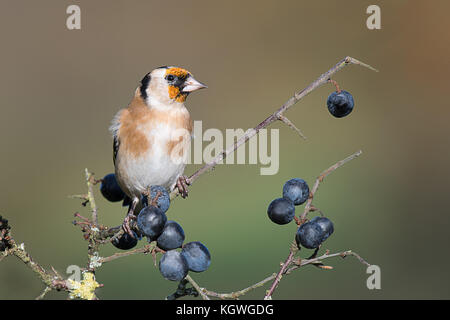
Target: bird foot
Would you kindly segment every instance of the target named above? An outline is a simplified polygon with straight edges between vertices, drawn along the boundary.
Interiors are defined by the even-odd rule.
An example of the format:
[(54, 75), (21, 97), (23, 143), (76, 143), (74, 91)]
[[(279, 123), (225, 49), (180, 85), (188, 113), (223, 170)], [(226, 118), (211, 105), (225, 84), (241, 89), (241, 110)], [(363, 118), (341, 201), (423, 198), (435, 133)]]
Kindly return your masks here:
[(187, 188), (190, 183), (189, 178), (185, 176), (181, 176), (177, 179), (176, 186), (182, 198), (186, 198), (188, 195), (188, 188)]
[(135, 238), (133, 231), (132, 232), (130, 223), (131, 225), (132, 220), (136, 219), (136, 217), (132, 212), (131, 214), (127, 214), (127, 215), (124, 220), (122, 225), (122, 229), (123, 229), (125, 233), (127, 233), (133, 238)]
[(155, 206), (156, 208), (158, 201), (159, 197), (162, 196), (163, 193), (161, 191), (157, 191), (154, 197), (152, 199), (151, 194), (151, 192), (150, 187), (142, 193), (142, 200), (141, 200), (144, 206)]
[(136, 198), (134, 199), (133, 199), (126, 217), (125, 218), (122, 225), (122, 229), (127, 233), (134, 239), (135, 237), (134, 233), (131, 229), (130, 223), (137, 218), (136, 217), (134, 214), (137, 204), (140, 201)]

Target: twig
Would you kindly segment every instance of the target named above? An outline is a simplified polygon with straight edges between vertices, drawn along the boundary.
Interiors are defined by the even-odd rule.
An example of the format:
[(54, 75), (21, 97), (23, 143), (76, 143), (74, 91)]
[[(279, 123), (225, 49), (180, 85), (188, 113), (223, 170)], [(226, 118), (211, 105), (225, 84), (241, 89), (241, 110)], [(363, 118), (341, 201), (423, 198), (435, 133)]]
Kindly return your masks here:
[(281, 281), (282, 275), (284, 274), (291, 263), (295, 253), (291, 251), (284, 263), (282, 265), (272, 284), (270, 288), (266, 293), (264, 300), (270, 300), (272, 299), (272, 295), (280, 281)]
[(52, 290), (51, 287), (45, 287), (45, 288), (41, 294), (37, 297), (36, 298), (35, 300), (42, 300), (45, 296), (46, 294)]
[(129, 251), (116, 253), (108, 257), (105, 257), (98, 260), (98, 262), (103, 264), (104, 263), (112, 261), (122, 257), (130, 256), (131, 255), (141, 253), (146, 253), (144, 254), (151, 252), (154, 247), (154, 244), (149, 244), (151, 245), (146, 245), (143, 247)]
[(86, 183), (88, 191), (87, 196), (88, 200), (87, 201), (90, 205), (91, 212), (92, 216), (92, 223), (87, 234), (88, 236), (88, 268), (87, 268), (90, 272), (94, 273), (96, 268), (100, 266), (99, 259), (99, 254), (98, 254), (100, 242), (98, 240), (98, 235), (100, 231), (99, 227), (98, 218), (98, 210), (96, 205), (94, 196), (93, 187), (97, 182), (94, 178), (93, 173), (90, 173), (86, 167), (85, 171)]
[(360, 262), (368, 267), (372, 266), (364, 259), (361, 256), (354, 252), (350, 250), (349, 251), (343, 252), (340, 256), (343, 258), (350, 255), (356, 257)]
[(204, 289), (199, 286), (188, 274), (185, 278), (197, 291), (201, 296), (203, 300), (210, 300), (210, 298), (205, 294)]
[(254, 289), (258, 288), (262, 286), (268, 282), (274, 279), (277, 275), (278, 274), (274, 273), (272, 275), (248, 287), (241, 290), (229, 293), (218, 293), (204, 289), (203, 290), (204, 293), (209, 296), (216, 297), (222, 299), (236, 299), (241, 296), (244, 295)]
[(69, 195), (68, 197), (71, 199), (80, 199), (86, 201), (88, 201), (88, 195), (86, 194), (76, 194), (74, 195)]
[(332, 254), (327, 253), (321, 256), (311, 259), (309, 259), (301, 260), (299, 264), (293, 266), (286, 271), (286, 275), (287, 274), (305, 265), (321, 263), (321, 261), (329, 258), (338, 257), (344, 258), (348, 256), (353, 256), (357, 258), (359, 262), (369, 267), (371, 266), (368, 262), (364, 260), (361, 256), (350, 250), (346, 251)]
[(353, 154), (346, 158), (338, 162), (322, 172), (318, 177), (316, 180), (314, 185), (310, 192), (310, 195), (305, 205), (304, 211), (300, 217), (300, 220), (303, 221), (305, 220), (308, 213), (313, 210), (312, 203), (314, 196), (318, 189), (321, 182), (332, 172), (346, 163), (354, 159), (362, 154), (362, 153), (361, 149)]
[[(367, 266), (371, 266), (366, 261), (353, 251), (349, 250), (347, 251), (331, 254), (327, 253), (319, 257), (311, 259), (306, 259), (302, 260), (298, 259), (291, 259), (290, 264), (291, 266), (289, 267), (285, 264), (287, 266), (281, 275), (286, 275), (303, 266), (310, 265), (315, 265), (319, 263), (323, 260), (336, 257), (340, 257), (344, 258), (347, 256), (353, 256), (357, 258), (361, 263)], [(279, 274), (273, 273), (273, 274), (254, 284), (244, 289), (238, 291), (227, 293), (219, 293), (205, 289), (201, 289), (205, 295), (222, 299), (236, 299), (241, 296), (244, 295), (254, 289), (258, 288), (271, 281), (277, 278)]]
[(302, 138), (305, 140), (307, 139), (305, 135), (301, 132), (301, 130), (296, 127), (288, 118), (283, 115), (280, 114), (278, 117), (280, 121), (281, 121), (287, 125), (292, 129), (297, 132), (300, 136)]
[(88, 191), (87, 196), (86, 194), (87, 201), (89, 201), (92, 213), (92, 221), (94, 226), (98, 226), (97, 206), (96, 205), (93, 191), (93, 187), (94, 181), (93, 174), (89, 172), (87, 168), (85, 170), (86, 180)]
[(11, 236), (8, 242), (11, 248), (7, 250), (7, 255), (11, 255), (16, 257), (22, 261), (26, 265), (31, 269), (46, 286), (47, 288), (59, 290), (69, 291), (68, 285), (66, 281), (57, 275), (53, 275), (46, 271), (42, 266), (35, 262), (29, 253), (25, 249), (24, 244), (18, 245)]

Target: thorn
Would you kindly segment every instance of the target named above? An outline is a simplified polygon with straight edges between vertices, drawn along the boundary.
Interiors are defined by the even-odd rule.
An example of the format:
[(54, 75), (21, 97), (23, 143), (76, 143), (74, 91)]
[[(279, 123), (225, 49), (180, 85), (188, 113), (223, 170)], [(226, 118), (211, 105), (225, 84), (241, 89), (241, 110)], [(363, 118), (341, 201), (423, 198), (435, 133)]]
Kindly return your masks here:
[(281, 114), (277, 115), (278, 120), (282, 121), (284, 123), (290, 127), (292, 129), (297, 132), (300, 136), (302, 138), (305, 140), (307, 140), (306, 136), (302, 133), (300, 129), (299, 129), (286, 117)]
[(349, 56), (348, 55), (345, 59), (345, 63), (347, 64), (350, 63), (362, 66), (367, 68), (373, 71), (378, 72), (380, 71), (376, 69), (371, 66), (360, 61)]
[(58, 278), (63, 279), (63, 277), (57, 272), (53, 266), (51, 266), (51, 268), (53, 272)]
[(90, 225), (92, 224), (90, 220), (87, 218), (81, 215), (77, 212), (75, 214), (74, 212), (74, 217), (78, 218), (82, 220), (82, 222), (77, 222), (77, 224), (82, 225), (82, 224), (86, 225)]
[(86, 200), (88, 199), (88, 195), (87, 194), (83, 194), (79, 195), (75, 194), (77, 195), (69, 195), (68, 197), (72, 199), (79, 199)]
[(331, 270), (334, 268), (332, 266), (320, 265), (321, 266), (317, 266), (320, 268), (326, 270)]
[(302, 259), (300, 258), (296, 259), (294, 259), (293, 262), (295, 265), (300, 266), (301, 266)]

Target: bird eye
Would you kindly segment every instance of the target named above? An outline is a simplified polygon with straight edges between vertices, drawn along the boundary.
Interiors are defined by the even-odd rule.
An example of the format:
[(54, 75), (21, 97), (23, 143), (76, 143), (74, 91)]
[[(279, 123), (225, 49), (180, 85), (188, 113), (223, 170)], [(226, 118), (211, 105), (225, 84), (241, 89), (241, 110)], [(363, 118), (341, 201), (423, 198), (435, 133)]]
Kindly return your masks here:
[(171, 82), (175, 80), (175, 76), (170, 74), (166, 77), (167, 80)]

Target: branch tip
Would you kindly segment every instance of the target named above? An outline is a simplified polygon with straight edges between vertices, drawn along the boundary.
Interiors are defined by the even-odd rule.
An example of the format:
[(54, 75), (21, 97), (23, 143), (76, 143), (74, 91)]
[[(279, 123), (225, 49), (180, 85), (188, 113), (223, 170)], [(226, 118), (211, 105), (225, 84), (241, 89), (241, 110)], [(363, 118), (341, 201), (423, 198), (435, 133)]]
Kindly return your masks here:
[(350, 64), (349, 63), (362, 66), (367, 68), (373, 71), (378, 72), (380, 71), (371, 66), (356, 59), (349, 56), (347, 56), (344, 60), (346, 64)]

